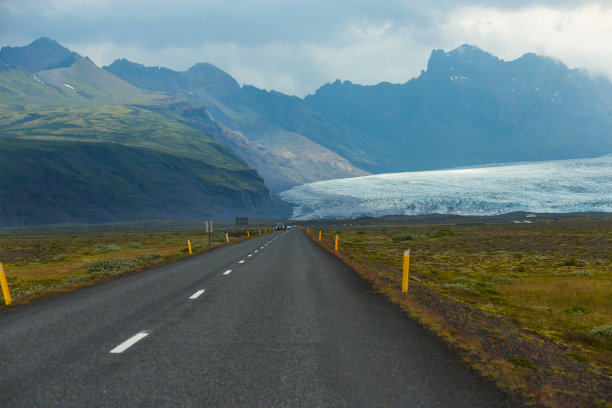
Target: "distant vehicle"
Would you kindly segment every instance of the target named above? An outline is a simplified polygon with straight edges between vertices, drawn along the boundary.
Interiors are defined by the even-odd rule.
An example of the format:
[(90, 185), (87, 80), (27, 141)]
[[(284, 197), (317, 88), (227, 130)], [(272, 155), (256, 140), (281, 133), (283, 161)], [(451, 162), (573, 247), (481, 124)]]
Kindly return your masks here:
[(284, 224), (280, 223), (279, 222), (276, 226), (276, 230), (286, 230), (287, 228)]

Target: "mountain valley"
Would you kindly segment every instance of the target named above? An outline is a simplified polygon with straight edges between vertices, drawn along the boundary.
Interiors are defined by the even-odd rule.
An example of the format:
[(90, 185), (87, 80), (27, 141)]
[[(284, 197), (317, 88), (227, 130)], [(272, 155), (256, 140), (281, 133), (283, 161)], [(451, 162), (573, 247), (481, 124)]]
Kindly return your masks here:
[[(0, 52), (0, 170), (3, 174), (2, 205), (6, 213), (0, 224), (15, 225), (56, 222), (100, 222), (148, 217), (165, 218), (197, 218), (207, 214), (225, 218), (244, 215), (281, 218), (290, 216), (292, 208), (275, 197), (280, 192), (310, 182), (392, 172), (415, 171), (499, 163), (595, 157), (612, 153), (612, 84), (604, 78), (593, 78), (556, 60), (529, 53), (508, 63), (472, 45), (463, 45), (451, 51), (433, 50), (426, 71), (403, 84), (383, 83), (365, 86), (339, 80), (323, 85), (315, 93), (301, 98), (242, 84), (216, 66), (201, 62), (182, 72), (159, 67), (149, 67), (122, 59), (100, 69), (91, 60), (43, 37), (24, 47), (4, 47)], [(104, 191), (108, 200), (85, 200), (75, 207), (74, 191), (80, 185), (87, 196), (96, 197), (95, 191)], [(123, 205), (120, 196), (134, 194), (132, 203)], [(51, 208), (36, 197), (55, 197)], [(114, 158), (105, 164), (96, 159), (96, 154)], [(149, 203), (138, 212), (135, 203)], [(113, 194), (108, 185), (122, 186)], [(150, 172), (160, 172), (158, 181)], [(106, 168), (114, 163), (116, 172)], [(41, 188), (38, 193), (26, 186)], [(89, 160), (79, 160), (80, 153)], [(23, 164), (30, 163), (31, 172)]]

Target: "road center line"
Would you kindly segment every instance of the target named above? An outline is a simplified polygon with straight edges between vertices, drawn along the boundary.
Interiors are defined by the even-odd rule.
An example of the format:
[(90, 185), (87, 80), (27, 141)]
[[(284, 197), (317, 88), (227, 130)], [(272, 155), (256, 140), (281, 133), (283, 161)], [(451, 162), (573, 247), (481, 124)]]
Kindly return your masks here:
[(193, 294), (193, 295), (188, 298), (190, 299), (196, 299), (202, 294), (206, 291), (202, 289), (203, 290), (199, 290)]
[(122, 353), (129, 348), (139, 341), (148, 336), (148, 332), (140, 332), (122, 343), (110, 351), (110, 353)]
[(227, 270), (222, 274), (224, 275), (228, 275), (233, 271), (231, 270)]

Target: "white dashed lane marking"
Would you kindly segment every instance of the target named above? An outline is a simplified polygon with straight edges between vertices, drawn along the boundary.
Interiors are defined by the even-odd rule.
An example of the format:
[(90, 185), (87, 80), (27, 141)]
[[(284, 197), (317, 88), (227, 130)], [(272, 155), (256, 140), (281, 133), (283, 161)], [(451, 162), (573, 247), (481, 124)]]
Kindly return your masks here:
[(191, 296), (190, 297), (189, 299), (196, 299), (202, 294), (206, 291), (202, 289), (203, 290), (200, 290), (196, 292)]
[(228, 275), (233, 271), (231, 270), (227, 270), (222, 274), (224, 275)]
[(148, 336), (148, 332), (140, 332), (117, 346), (109, 352), (115, 354), (122, 353), (129, 348), (147, 336)]

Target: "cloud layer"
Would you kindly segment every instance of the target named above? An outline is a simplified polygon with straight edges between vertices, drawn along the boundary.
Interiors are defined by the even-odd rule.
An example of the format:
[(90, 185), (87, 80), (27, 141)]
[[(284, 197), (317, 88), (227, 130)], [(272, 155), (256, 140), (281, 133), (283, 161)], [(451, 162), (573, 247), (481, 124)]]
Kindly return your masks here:
[(607, 43), (612, 37), (612, 8), (602, 1), (468, 1), (432, 0), (425, 6), (416, 7), (399, 0), (380, 2), (360, 0), (354, 1), (237, 0), (219, 1), (178, 0), (173, 2), (134, 0), (128, 2), (115, 0), (0, 0), (0, 44), (5, 45), (24, 45), (41, 36), (49, 37), (103, 65), (110, 64), (115, 58), (124, 58), (147, 65), (183, 70), (198, 62), (209, 62), (228, 72), (240, 82), (302, 96), (311, 93), (324, 83), (338, 78), (364, 84), (373, 84), (384, 81), (405, 83), (424, 69), (432, 49), (451, 49), (463, 43), (476, 45), (506, 60), (514, 59), (529, 51), (558, 58), (571, 67), (586, 68), (591, 74), (612, 76), (612, 47)]

